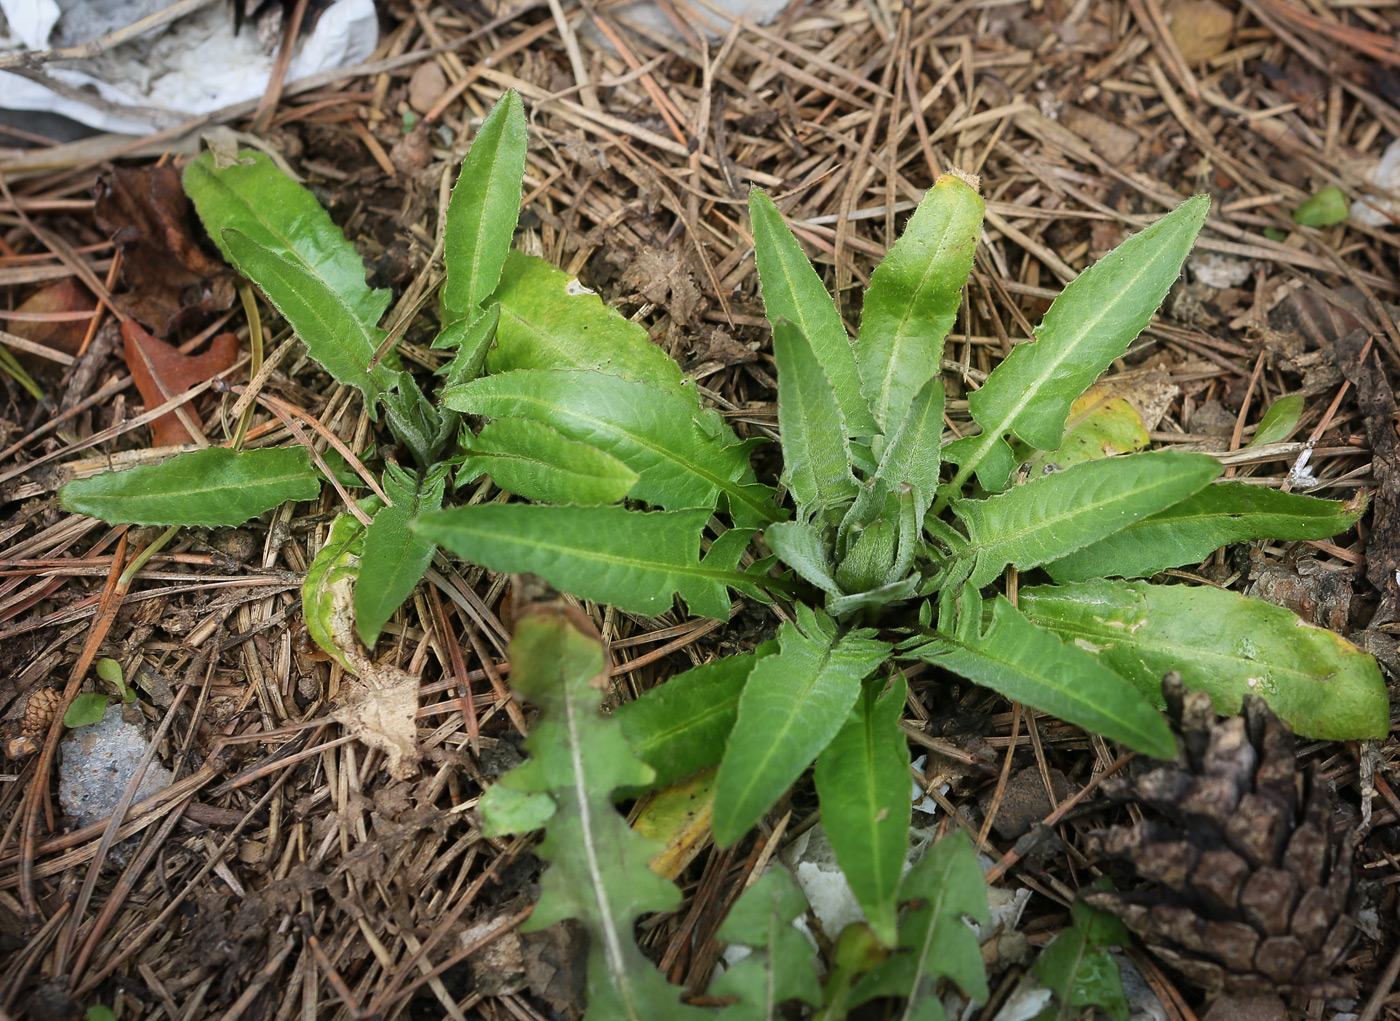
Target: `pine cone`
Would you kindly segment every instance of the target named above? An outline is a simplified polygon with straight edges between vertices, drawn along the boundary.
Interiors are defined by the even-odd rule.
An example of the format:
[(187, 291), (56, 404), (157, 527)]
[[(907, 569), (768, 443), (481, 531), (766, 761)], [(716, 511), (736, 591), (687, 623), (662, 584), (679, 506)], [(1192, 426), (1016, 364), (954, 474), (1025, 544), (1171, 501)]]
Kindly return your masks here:
[(1175, 761), (1146, 760), (1137, 775), (1105, 781), (1105, 794), (1141, 803), (1144, 821), (1091, 834), (1090, 843), (1107, 855), (1129, 862), (1152, 887), (1136, 892), (1100, 891), (1085, 895), (1090, 904), (1117, 913), (1153, 953), (1209, 995), (1295, 992), (1313, 996), (1355, 995), (1350, 979), (1333, 975), (1355, 937), (1352, 873), (1355, 830), (1334, 839), (1327, 793), (1311, 772), (1296, 769), (1293, 732), (1259, 699), (1247, 695), (1240, 717), (1217, 719), (1207, 694), (1187, 691), (1173, 671), (1162, 682), (1169, 713), (1179, 726), (1181, 748)]

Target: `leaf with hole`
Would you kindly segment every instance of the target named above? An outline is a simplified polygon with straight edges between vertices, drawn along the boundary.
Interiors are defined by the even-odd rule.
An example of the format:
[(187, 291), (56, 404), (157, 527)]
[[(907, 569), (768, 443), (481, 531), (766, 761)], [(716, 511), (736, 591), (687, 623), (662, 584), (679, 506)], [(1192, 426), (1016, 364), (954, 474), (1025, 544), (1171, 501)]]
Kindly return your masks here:
[(1188, 687), (1207, 690), (1220, 714), (1238, 713), (1244, 694), (1259, 694), (1299, 735), (1330, 740), (1348, 740), (1384, 736), (1389, 726), (1389, 699), (1376, 660), (1331, 631), (1308, 625), (1288, 609), (1210, 586), (1154, 585), (1146, 582), (1101, 581), (1021, 589), (1021, 605), (1028, 618), (1074, 645), (1137, 686), (1153, 702), (1161, 705), (1160, 684), (1164, 672), (1177, 669)]

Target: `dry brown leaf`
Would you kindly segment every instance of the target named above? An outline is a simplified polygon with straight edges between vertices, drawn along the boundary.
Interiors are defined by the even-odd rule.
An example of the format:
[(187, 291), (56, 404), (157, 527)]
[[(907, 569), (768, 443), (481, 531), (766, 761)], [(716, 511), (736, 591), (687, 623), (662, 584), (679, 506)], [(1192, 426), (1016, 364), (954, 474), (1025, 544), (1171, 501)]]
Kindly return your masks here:
[(1171, 34), (1187, 63), (1196, 64), (1210, 59), (1225, 51), (1230, 44), (1233, 33), (1234, 14), (1215, 0), (1181, 0), (1168, 6), (1164, 12), (1169, 20)]

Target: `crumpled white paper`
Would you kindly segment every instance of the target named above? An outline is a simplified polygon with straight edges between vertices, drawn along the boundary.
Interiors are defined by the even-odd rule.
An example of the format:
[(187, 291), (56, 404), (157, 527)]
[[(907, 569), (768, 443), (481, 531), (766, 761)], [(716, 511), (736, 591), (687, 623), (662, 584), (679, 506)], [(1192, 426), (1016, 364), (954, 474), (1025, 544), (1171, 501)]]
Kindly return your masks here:
[[(144, 135), (204, 113), (260, 97), (266, 89), (275, 56), (263, 53), (249, 25), (235, 37), (228, 5), (216, 2), (153, 34), (81, 62), (47, 64), (44, 73), (66, 86), (94, 92), (97, 101), (62, 95), (29, 78), (0, 70), (0, 101), (6, 109), (55, 112), (103, 131)], [(10, 38), (0, 38), (0, 49), (15, 49), (18, 44), (32, 50), (86, 43), (166, 6), (167, 1), (139, 3), (88, 0), (0, 0), (0, 9), (8, 22)], [(338, 0), (320, 14), (312, 33), (300, 40), (286, 75), (288, 84), (309, 75), (367, 60), (378, 43), (378, 24), (372, 0)]]

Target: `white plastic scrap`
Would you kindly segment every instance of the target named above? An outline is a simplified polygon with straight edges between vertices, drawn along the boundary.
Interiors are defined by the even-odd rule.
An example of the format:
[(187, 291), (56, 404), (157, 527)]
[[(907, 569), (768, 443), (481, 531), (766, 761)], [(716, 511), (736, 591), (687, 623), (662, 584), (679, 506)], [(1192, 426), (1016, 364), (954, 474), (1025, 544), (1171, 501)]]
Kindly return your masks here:
[[(235, 35), (227, 5), (216, 3), (181, 19), (162, 30), (81, 62), (82, 69), (49, 65), (44, 72), (74, 92), (63, 96), (30, 79), (0, 71), (0, 92), (6, 109), (55, 112), (101, 130), (141, 135), (182, 122), (187, 118), (260, 97), (266, 89), (275, 56), (263, 53), (251, 27)], [(378, 43), (378, 23), (373, 0), (338, 0), (320, 14), (313, 31), (301, 41), (285, 77), (288, 84), (312, 74), (365, 61)], [(97, 27), (111, 5), (100, 0), (68, 0), (56, 7), (51, 0), (0, 0), (0, 5), (16, 41), (35, 51), (55, 43), (51, 36), (56, 24), (61, 35), (71, 21), (85, 21)], [(120, 18), (111, 28), (123, 28), (147, 13), (138, 2), (117, 4)], [(97, 98), (90, 104), (80, 94), (90, 90)], [(93, 41), (84, 37), (63, 43)], [(62, 24), (56, 15), (64, 7)]]
[[(1367, 176), (1380, 192), (1400, 197), (1400, 138), (1389, 144), (1378, 163)], [(1400, 214), (1400, 199), (1368, 196), (1369, 202), (1381, 209), (1372, 208), (1367, 202), (1359, 200), (1353, 201), (1350, 212), (1351, 217), (1363, 225), (1374, 227), (1392, 226), (1393, 221), (1379, 210), (1383, 209), (1393, 214)]]

